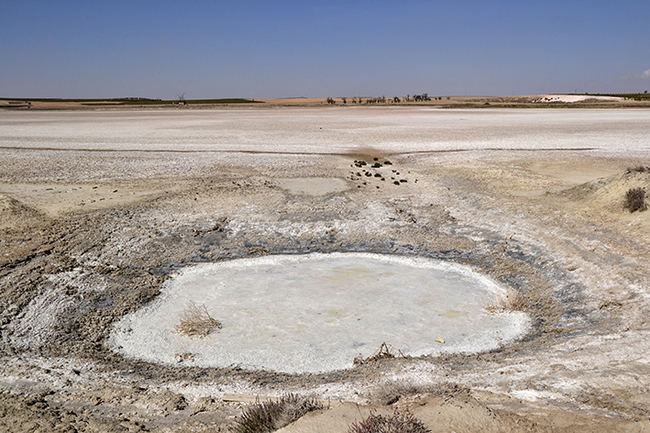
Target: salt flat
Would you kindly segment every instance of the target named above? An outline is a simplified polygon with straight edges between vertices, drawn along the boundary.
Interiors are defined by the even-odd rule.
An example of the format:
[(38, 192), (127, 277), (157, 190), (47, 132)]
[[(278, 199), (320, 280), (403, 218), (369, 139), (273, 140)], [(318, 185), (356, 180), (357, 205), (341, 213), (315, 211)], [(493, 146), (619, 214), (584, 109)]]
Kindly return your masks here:
[[(114, 349), (130, 357), (169, 364), (178, 364), (178, 354), (192, 353), (192, 365), (207, 367), (239, 366), (248, 369), (266, 369), (291, 373), (320, 372), (352, 368), (354, 358), (370, 358), (384, 342), (396, 353), (413, 356), (460, 352), (471, 353), (492, 350), (524, 334), (529, 328), (529, 319), (521, 312), (488, 313), (484, 309), (487, 304), (504, 297), (507, 290), (468, 268), (442, 262), (397, 256), (354, 253), (333, 253), (287, 256), (277, 255), (267, 257), (229, 261), (187, 269), (170, 281), (157, 302), (125, 318), (119, 323), (110, 340)], [(202, 338), (179, 334), (174, 330), (188, 305), (202, 305), (221, 322), (224, 327)]]
[(371, 147), (387, 152), (411, 152), (437, 150), (508, 148), (525, 149), (593, 148), (608, 154), (650, 150), (650, 110), (576, 109), (566, 110), (544, 109), (454, 109), (450, 110), (418, 107), (386, 108), (339, 107), (335, 108), (290, 108), (187, 110), (145, 110), (24, 112), (0, 112), (0, 147), (75, 149), (123, 151), (237, 151), (264, 152), (338, 153)]
[[(393, 411), (378, 395), (386, 389), (400, 389), (398, 406), (409, 392), (433, 394), (426, 412), (446, 430), (463, 431), (438, 417), (440, 411), (457, 410), (456, 419), (467, 419), (468, 397), (481, 427), (490, 422), (520, 432), (522, 419), (547, 431), (643, 431), (650, 406), (647, 354), (650, 349), (650, 211), (631, 212), (624, 207), (626, 190), (650, 187), (650, 109), (500, 109), (452, 110), (412, 107), (240, 108), (199, 110), (0, 111), (0, 406), (12, 409), (11, 419), (33, 419), (40, 407), (75, 407), (74, 419), (102, 426), (100, 431), (124, 431), (125, 419), (144, 421), (151, 431), (166, 431), (172, 416), (180, 431), (193, 431), (197, 419), (209, 412), (227, 425), (240, 408), (225, 401), (228, 394), (246, 394), (246, 401), (293, 392)], [(395, 319), (386, 331), (370, 312), (364, 316), (368, 337), (361, 355), (372, 354), (382, 334), (400, 331), (397, 350), (424, 338), (424, 344), (410, 347), (413, 357), (396, 356), (351, 366), (352, 344), (346, 329), (331, 328), (343, 337), (314, 350), (312, 359), (326, 359), (328, 350), (337, 355), (327, 368), (297, 364), (309, 348), (306, 337), (277, 363), (271, 353), (263, 363), (253, 355), (257, 347), (274, 348), (264, 337), (273, 323), (263, 306), (247, 320), (260, 330), (247, 346), (249, 359), (238, 358), (236, 342), (219, 362), (208, 362), (200, 341), (184, 340), (165, 353), (165, 339), (172, 340), (181, 305), (174, 305), (160, 330), (149, 328), (152, 341), (167, 360), (115, 351), (110, 332), (122, 320), (165, 301), (177, 275), (238, 260), (271, 260), (278, 256), (300, 257), (315, 253), (396, 255), (470, 267), (517, 296), (502, 310), (526, 313), (531, 325), (517, 338), (483, 340), (498, 344), (473, 354), (444, 352), (463, 341), (457, 329), (444, 331), (445, 344), (430, 340), (439, 333), (419, 330), (413, 339), (397, 322), (417, 324), (424, 312)], [(291, 299), (264, 292), (264, 302), (280, 305), (286, 330), (296, 323), (320, 333), (317, 321), (286, 314), (297, 300), (318, 309), (325, 289), (312, 286), (315, 297), (302, 297), (297, 282)], [(242, 337), (216, 291), (203, 298), (199, 282), (178, 300), (203, 304), (224, 325), (221, 336)], [(436, 303), (415, 281), (427, 278), (414, 272), (404, 279), (414, 291), (384, 299), (410, 312), (411, 295)], [(338, 299), (324, 312), (330, 319), (362, 308)], [(241, 293), (274, 272), (251, 273)], [(462, 321), (463, 307), (444, 310), (442, 318)], [(386, 277), (392, 287), (401, 285), (401, 278)], [(216, 429), (220, 423), (201, 418), (208, 428)], [(426, 325), (443, 330), (444, 320)], [(131, 345), (141, 350), (147, 336)], [(172, 413), (159, 411), (170, 402)], [(238, 294), (225, 291), (231, 301)]]

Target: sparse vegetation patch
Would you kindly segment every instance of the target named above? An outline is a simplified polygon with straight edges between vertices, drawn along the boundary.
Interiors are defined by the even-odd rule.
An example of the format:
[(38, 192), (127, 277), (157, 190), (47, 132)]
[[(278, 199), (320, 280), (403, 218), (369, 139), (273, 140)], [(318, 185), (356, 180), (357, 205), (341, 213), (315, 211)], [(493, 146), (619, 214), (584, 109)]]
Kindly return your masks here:
[(390, 416), (385, 416), (376, 414), (372, 414), (362, 421), (351, 425), (348, 430), (348, 433), (426, 433), (431, 431), (408, 410), (401, 411), (397, 410)]
[(644, 188), (639, 187), (635, 188), (632, 188), (627, 191), (625, 196), (625, 200), (624, 207), (631, 212), (639, 211), (643, 211), (647, 209), (647, 205), (645, 201), (646, 192)]
[(299, 396), (294, 394), (288, 394), (276, 400), (272, 400), (258, 403), (253, 406), (246, 409), (236, 421), (233, 431), (236, 433), (261, 433), (272, 432), (281, 428), (295, 421), (304, 415), (309, 412), (326, 408), (323, 404), (312, 398)]
[(176, 332), (180, 334), (192, 337), (205, 337), (215, 330), (221, 328), (222, 324), (211, 316), (204, 305), (200, 307), (194, 304), (190, 304), (186, 310), (184, 311), (180, 322), (175, 327)]
[(642, 173), (646, 172), (650, 173), (650, 166), (646, 166), (640, 165), (639, 166), (628, 168), (626, 171), (626, 173), (630, 174), (631, 173)]

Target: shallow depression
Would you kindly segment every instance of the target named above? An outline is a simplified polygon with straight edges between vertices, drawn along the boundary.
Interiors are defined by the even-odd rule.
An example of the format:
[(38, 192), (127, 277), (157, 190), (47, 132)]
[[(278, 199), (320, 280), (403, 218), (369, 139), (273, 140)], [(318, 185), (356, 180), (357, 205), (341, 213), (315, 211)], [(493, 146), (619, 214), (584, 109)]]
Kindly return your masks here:
[[(279, 255), (199, 265), (187, 268), (167, 282), (160, 297), (156, 301), (121, 320), (111, 334), (110, 343), (114, 349), (127, 356), (152, 362), (179, 364), (179, 354), (188, 354), (181, 363), (205, 367), (238, 367), (292, 373), (321, 372), (350, 368), (355, 357), (372, 355), (383, 342), (409, 356), (434, 355), (446, 352), (475, 352), (493, 349), (522, 335), (528, 330), (529, 320), (527, 314), (516, 312), (495, 314), (485, 312), (484, 306), (506, 292), (504, 288), (465, 266), (422, 258), (360, 253), (333, 253), (329, 254)], [(224, 326), (203, 338), (180, 335), (175, 330), (186, 308), (193, 303), (206, 308), (208, 312)]]

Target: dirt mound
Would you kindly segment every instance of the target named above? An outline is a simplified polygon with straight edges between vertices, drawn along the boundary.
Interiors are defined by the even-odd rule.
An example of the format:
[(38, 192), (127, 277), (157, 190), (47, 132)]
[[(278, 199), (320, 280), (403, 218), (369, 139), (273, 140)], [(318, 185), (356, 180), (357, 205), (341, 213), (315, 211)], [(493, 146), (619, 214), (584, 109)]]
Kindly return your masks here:
[(40, 218), (43, 216), (40, 212), (28, 206), (13, 198), (3, 194), (0, 194), (0, 229), (24, 224), (29, 222), (29, 220)]
[(596, 207), (617, 213), (627, 213), (624, 206), (625, 196), (627, 191), (633, 188), (645, 188), (646, 191), (650, 191), (650, 170), (640, 165), (640, 167), (628, 169), (624, 173), (596, 180), (578, 185), (560, 192), (558, 194), (572, 201), (579, 202), (592, 207)]

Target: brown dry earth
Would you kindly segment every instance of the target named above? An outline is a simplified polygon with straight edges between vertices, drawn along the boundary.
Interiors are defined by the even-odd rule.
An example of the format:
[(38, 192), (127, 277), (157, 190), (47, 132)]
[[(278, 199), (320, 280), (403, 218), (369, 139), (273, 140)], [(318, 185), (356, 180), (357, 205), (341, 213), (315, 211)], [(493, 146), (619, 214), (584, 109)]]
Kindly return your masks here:
[[(0, 432), (198, 432), (229, 431), (243, 408), (253, 403), (256, 396), (274, 396), (293, 391), (332, 401), (329, 409), (308, 414), (281, 432), (341, 432), (371, 412), (391, 414), (395, 408), (408, 408), (434, 432), (650, 432), (649, 298), (650, 276), (650, 211), (630, 213), (623, 208), (623, 196), (630, 187), (650, 187), (650, 171), (627, 171), (629, 167), (650, 166), (647, 145), (618, 155), (590, 150), (469, 150), (462, 152), (402, 153), (369, 147), (323, 155), (280, 153), (191, 153), (82, 151), (58, 142), (59, 149), (0, 148)], [(113, 323), (151, 301), (174, 270), (196, 263), (262, 254), (359, 251), (422, 255), (471, 265), (523, 294), (535, 327), (523, 340), (484, 354), (378, 360), (344, 371), (306, 375), (289, 375), (270, 372), (157, 365), (121, 357), (105, 344)], [(394, 164), (373, 170), (386, 178), (358, 176), (353, 160), (376, 157)], [(389, 177), (408, 180), (396, 186)]]

